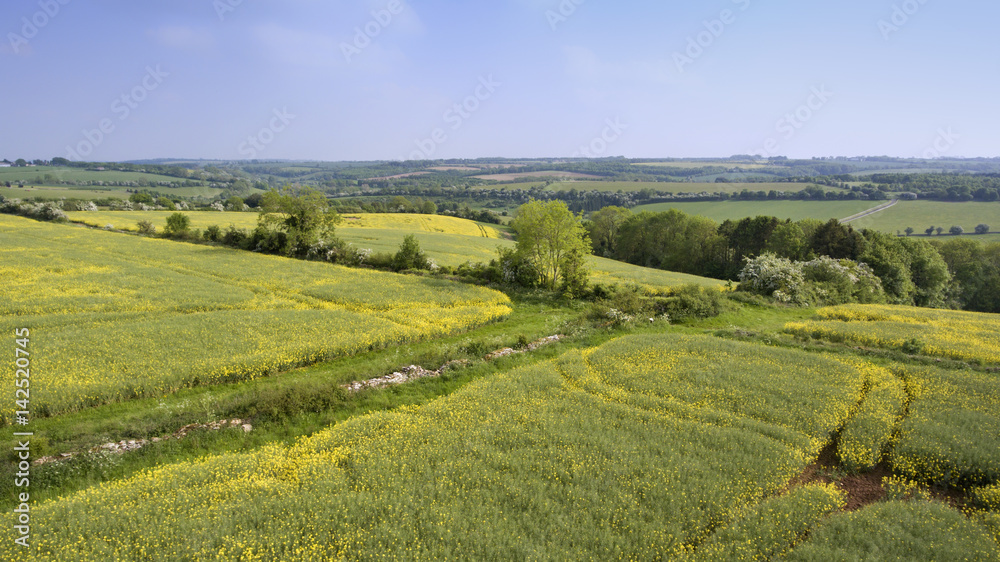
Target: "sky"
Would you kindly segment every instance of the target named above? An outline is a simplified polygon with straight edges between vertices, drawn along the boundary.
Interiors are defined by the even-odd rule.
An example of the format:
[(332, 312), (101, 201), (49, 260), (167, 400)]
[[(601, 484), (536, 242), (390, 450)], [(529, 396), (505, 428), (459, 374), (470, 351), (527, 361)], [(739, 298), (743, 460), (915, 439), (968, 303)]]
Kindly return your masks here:
[(396, 160), (495, 157), (718, 157), (744, 153), (796, 158), (874, 155), (909, 157), (1000, 157), (1000, 44), (995, 33), (1000, 7), (995, 0), (720, 0), (685, 2), (634, 0), (500, 0), (469, 2), (444, 0), (6, 0), (0, 9), (0, 66), (3, 88), (0, 122), (0, 158), (118, 161), (155, 158), (349, 160)]

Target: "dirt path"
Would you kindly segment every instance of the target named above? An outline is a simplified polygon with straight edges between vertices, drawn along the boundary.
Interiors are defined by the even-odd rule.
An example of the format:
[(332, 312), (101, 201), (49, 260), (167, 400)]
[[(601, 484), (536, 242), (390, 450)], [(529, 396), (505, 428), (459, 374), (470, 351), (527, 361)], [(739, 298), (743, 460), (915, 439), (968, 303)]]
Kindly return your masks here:
[(896, 205), (899, 201), (898, 199), (894, 199), (889, 202), (840, 220), (840, 224), (846, 224), (860, 219), (886, 210)]

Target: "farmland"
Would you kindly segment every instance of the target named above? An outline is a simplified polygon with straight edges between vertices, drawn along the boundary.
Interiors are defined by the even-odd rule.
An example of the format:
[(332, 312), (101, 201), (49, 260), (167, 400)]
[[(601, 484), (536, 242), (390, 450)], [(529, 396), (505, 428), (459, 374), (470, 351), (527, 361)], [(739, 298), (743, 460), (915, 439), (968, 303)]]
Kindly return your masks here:
[[(487, 262), (496, 257), (497, 246), (513, 247), (514, 243), (504, 237), (504, 232), (495, 226), (445, 216), (397, 214), (348, 214), (337, 230), (337, 235), (356, 247), (389, 253), (395, 252), (407, 234), (414, 234), (423, 249), (438, 265), (455, 267), (467, 262)], [(722, 286), (724, 282), (695, 276), (636, 266), (598, 257), (590, 257), (595, 283), (633, 283), (657, 291), (690, 283), (708, 286)], [(70, 220), (96, 227), (111, 225), (116, 229), (136, 230), (138, 221), (148, 220), (161, 230), (166, 224), (166, 218), (173, 213), (160, 211), (68, 212)], [(205, 212), (185, 213), (191, 218), (191, 227), (201, 229), (214, 225), (224, 228), (230, 225), (253, 230), (257, 223), (257, 213)]]
[[(962, 226), (967, 234), (972, 234), (978, 224), (1000, 225), (1000, 203), (956, 203), (933, 201), (900, 201), (895, 205), (885, 210), (851, 222), (852, 226), (857, 229), (869, 228), (893, 234), (902, 232), (909, 227), (914, 228), (916, 234), (923, 235), (927, 228), (933, 226), (942, 227), (946, 234), (952, 226)], [(648, 211), (659, 212), (674, 208), (689, 214), (705, 216), (719, 222), (763, 215), (796, 220), (811, 218), (822, 220), (833, 218), (842, 219), (879, 205), (880, 201), (726, 201), (722, 202), (685, 202), (644, 205), (635, 208), (635, 212)]]
[(923, 355), (969, 361), (985, 365), (1000, 364), (1000, 318), (993, 315), (956, 311), (940, 311), (906, 307), (863, 305), (846, 305), (838, 307), (826, 308), (818, 310), (819, 320), (788, 325), (786, 329), (791, 333), (823, 339), (832, 339), (876, 347), (902, 349), (909, 342), (918, 347)]
[(783, 219), (801, 220), (808, 218), (823, 220), (845, 218), (875, 206), (879, 202), (863, 201), (726, 201), (724, 202), (698, 202), (664, 203), (635, 207), (636, 212), (646, 211), (661, 212), (674, 208), (691, 215), (705, 216), (719, 222), (757, 216), (773, 216)]
[(5, 331), (24, 324), (46, 333), (35, 367), (51, 374), (33, 387), (39, 397), (36, 406), (53, 413), (143, 396), (165, 395), (185, 386), (248, 379), (345, 354), (438, 334), (445, 334), (501, 318), (509, 312), (505, 295), (484, 289), (305, 262), (295, 262), (210, 246), (198, 246), (46, 224), (0, 216), (0, 238), (4, 249), (3, 276), (11, 280), (3, 288), (2, 323)]
[(914, 228), (917, 234), (923, 234), (928, 227), (934, 226), (943, 227), (946, 233), (953, 226), (962, 226), (966, 233), (973, 233), (977, 224), (997, 225), (993, 227), (1000, 230), (1000, 203), (956, 203), (929, 201), (901, 201), (896, 205), (883, 212), (860, 219), (852, 223), (857, 228), (871, 228), (891, 233), (902, 232), (908, 227)]
[[(460, 543), (462, 554), (473, 557), (673, 557), (689, 551), (714, 529), (783, 487), (815, 455), (830, 432), (846, 417), (861, 388), (863, 375), (851, 366), (797, 352), (778, 352), (763, 362), (752, 346), (699, 337), (649, 336), (618, 339), (602, 346), (483, 381), (427, 406), (359, 418), (288, 446), (272, 446), (253, 453), (222, 456), (166, 467), (113, 486), (101, 486), (38, 508), (39, 550), (59, 559), (71, 555), (83, 560), (154, 550), (169, 557), (200, 557), (210, 552), (229, 557), (256, 555), (271, 559), (298, 553), (306, 557), (334, 557), (377, 550), (393, 557), (414, 554), (439, 558)], [(700, 389), (691, 367), (697, 363), (744, 389), (743, 396)], [(776, 397), (760, 377), (760, 370), (789, 384), (790, 392)], [(815, 517), (831, 507), (822, 500), (802, 515)], [(219, 524), (193, 527), (184, 522), (205, 516)], [(51, 524), (75, 513), (73, 529)], [(409, 514), (406, 526), (393, 525), (393, 514)], [(272, 521), (266, 531), (250, 531), (262, 520)], [(620, 374), (621, 360), (635, 370)], [(789, 545), (769, 545), (780, 552)]]
[[(140, 172), (108, 170), (87, 170), (75, 168), (51, 166), (35, 166), (24, 168), (0, 168), (0, 182), (10, 181), (46, 185), (45, 178), (50, 177), (56, 182), (71, 182), (78, 183), (101, 182), (136, 182), (140, 181), (153, 182), (181, 183), (186, 180), (176, 177)], [(43, 182), (35, 182), (35, 178), (42, 178)]]
[[(677, 194), (723, 193), (732, 194), (747, 190), (755, 192), (764, 191), (798, 192), (816, 184), (787, 182), (781, 183), (729, 183), (669, 182), (590, 181), (582, 180), (554, 181), (544, 187), (549, 191), (571, 191), (636, 192), (644, 190)], [(510, 184), (490, 185), (485, 187), (519, 190), (526, 189), (541, 185), (537, 183), (508, 183)], [(824, 186), (818, 186), (827, 191), (840, 191)]]
[[(90, 481), (67, 469), (38, 467), (44, 482), (64, 483), (32, 507), (34, 555), (53, 560), (143, 559), (150, 551), (165, 559), (360, 559), (375, 551), (388, 558), (733, 559), (827, 560), (867, 553), (890, 553), (904, 559), (998, 559), (1000, 534), (994, 499), (1000, 475), (1000, 395), (995, 384), (1000, 328), (992, 315), (891, 306), (851, 305), (814, 310), (735, 305), (721, 316), (674, 325), (652, 318), (630, 328), (585, 328), (586, 306), (537, 300), (432, 278), (401, 276), (0, 215), (1, 268), (5, 278), (0, 318), (5, 330), (28, 324), (35, 335), (33, 405), (50, 417), (38, 421), (55, 442), (93, 443), (87, 432), (149, 436), (168, 424), (229, 403), (255, 413), (253, 435), (196, 436), (189, 445), (161, 445), (123, 461), (127, 469), (88, 468)], [(336, 233), (357, 246), (392, 252), (410, 231), (439, 263), (490, 259), (497, 245), (513, 245), (503, 228), (434, 215), (348, 215)], [(371, 390), (349, 398), (338, 385), (418, 361), (435, 368), (459, 354), (474, 366), (403, 389)], [(594, 283), (634, 282), (656, 293), (687, 282), (719, 287), (721, 282), (593, 258)], [(576, 334), (550, 350), (488, 364), (476, 356), (509, 343), (517, 335)], [(124, 229), (143, 219), (163, 226), (165, 212), (74, 213), (72, 219)], [(256, 226), (256, 213), (191, 213), (192, 227)], [(884, 495), (861, 503), (849, 481), (870, 474), (894, 475), (873, 485)], [(954, 504), (920, 498), (932, 492), (961, 498)], [(285, 392), (296, 405), (256, 401)], [(836, 466), (817, 478), (815, 465), (824, 457)], [(5, 559), (15, 553), (9, 542), (0, 546)]]

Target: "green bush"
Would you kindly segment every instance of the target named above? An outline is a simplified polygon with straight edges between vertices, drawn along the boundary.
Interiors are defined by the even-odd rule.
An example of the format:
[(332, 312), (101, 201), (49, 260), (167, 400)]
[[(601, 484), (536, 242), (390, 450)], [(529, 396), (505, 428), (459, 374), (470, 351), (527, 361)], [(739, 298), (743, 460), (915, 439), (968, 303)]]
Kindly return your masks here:
[(410, 234), (405, 236), (403, 241), (394, 257), (393, 255), (391, 266), (394, 271), (401, 271), (414, 269), (423, 270), (429, 270), (431, 266), (430, 262), (426, 255), (422, 251), (415, 235)]
[(155, 225), (151, 222), (147, 220), (142, 220), (137, 222), (138, 232), (143, 235), (151, 235), (155, 234), (156, 230)]
[(689, 284), (674, 290), (670, 297), (660, 299), (658, 303), (657, 312), (661, 314), (666, 314), (673, 320), (683, 321), (690, 319), (703, 319), (717, 316), (730, 309), (730, 304), (726, 295), (717, 289), (713, 288), (708, 288), (693, 284)]
[(220, 227), (217, 225), (212, 225), (207, 227), (203, 235), (205, 240), (213, 242), (219, 242), (223, 238), (223, 234)]
[(168, 236), (174, 236), (188, 231), (190, 227), (190, 217), (182, 213), (172, 213), (167, 219), (167, 224), (164, 230)]

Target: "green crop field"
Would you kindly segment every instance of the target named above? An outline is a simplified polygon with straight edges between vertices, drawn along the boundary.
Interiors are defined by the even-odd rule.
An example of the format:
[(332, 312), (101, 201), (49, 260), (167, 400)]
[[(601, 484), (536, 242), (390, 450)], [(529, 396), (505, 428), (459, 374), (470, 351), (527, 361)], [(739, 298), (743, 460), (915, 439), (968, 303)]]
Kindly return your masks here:
[(923, 234), (926, 229), (932, 226), (943, 227), (946, 233), (953, 226), (962, 226), (966, 233), (973, 233), (977, 225), (986, 224), (1000, 231), (1000, 203), (996, 202), (990, 203), (980, 202), (955, 203), (931, 201), (900, 201), (898, 204), (882, 212), (851, 222), (855, 228), (870, 228), (891, 233), (902, 232), (908, 227), (914, 228), (917, 234)]
[[(578, 191), (625, 192), (636, 192), (646, 189), (660, 192), (678, 194), (725, 193), (732, 194), (748, 190), (753, 192), (766, 191), (798, 192), (816, 184), (804, 183), (740, 183), (736, 182), (722, 183), (671, 182), (636, 182), (614, 181), (555, 181), (545, 188), (551, 191), (569, 191), (574, 189)], [(513, 183), (487, 186), (483, 188), (497, 189), (527, 190), (545, 184), (537, 183)], [(827, 191), (842, 191), (826, 186), (818, 186)]]
[(767, 168), (767, 165), (761, 164), (742, 162), (727, 161), (674, 161), (646, 162), (636, 163), (635, 165), (643, 166), (662, 167), (681, 168), (718, 167), (750, 169), (756, 169)]
[(142, 180), (153, 182), (183, 183), (187, 180), (181, 178), (148, 173), (110, 170), (100, 171), (92, 171), (68, 167), (37, 166), (24, 168), (0, 168), (0, 182), (11, 181), (22, 181), (28, 184), (34, 183), (35, 178), (51, 175), (55, 180), (75, 182), (91, 182), (95, 181), (112, 182), (133, 182)]
[(635, 212), (647, 211), (660, 212), (674, 208), (691, 215), (705, 216), (719, 222), (757, 216), (775, 216), (781, 219), (801, 220), (807, 218), (826, 220), (833, 218), (842, 219), (876, 206), (882, 202), (862, 201), (727, 201), (723, 202), (698, 202), (664, 203), (635, 207)]
[(127, 199), (131, 193), (126, 193), (125, 188), (115, 187), (93, 187), (79, 188), (70, 186), (48, 187), (31, 186), (27, 185), (23, 188), (13, 187), (12, 188), (0, 187), (0, 196), (9, 199), (30, 199), (36, 197), (40, 197), (47, 200), (62, 199), (92, 200), (108, 198)]

